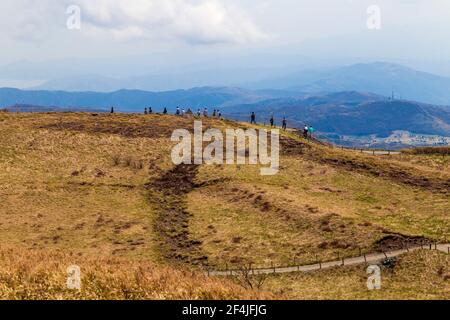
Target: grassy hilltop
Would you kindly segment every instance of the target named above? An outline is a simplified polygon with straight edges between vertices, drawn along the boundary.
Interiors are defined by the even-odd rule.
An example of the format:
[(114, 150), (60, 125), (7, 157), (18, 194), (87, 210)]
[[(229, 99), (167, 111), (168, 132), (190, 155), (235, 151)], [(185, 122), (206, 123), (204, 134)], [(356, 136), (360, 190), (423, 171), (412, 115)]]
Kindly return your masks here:
[[(354, 256), (362, 252), (398, 249), (408, 245), (450, 242), (450, 159), (449, 155), (404, 153), (400, 155), (374, 156), (346, 150), (340, 150), (302, 139), (290, 132), (281, 136), (281, 161), (279, 175), (260, 177), (258, 166), (236, 165), (210, 166), (174, 166), (170, 160), (172, 130), (182, 128), (192, 130), (194, 120), (175, 116), (72, 113), (18, 114), (2, 112), (0, 116), (0, 242), (0, 298), (70, 298), (155, 299), (200, 298), (212, 299), (341, 298), (450, 298), (450, 257), (442, 252), (419, 251), (400, 257), (394, 269), (385, 271), (383, 290), (370, 293), (365, 286), (367, 276), (364, 265), (305, 274), (273, 275), (265, 279), (209, 278), (203, 274), (205, 269), (221, 269), (251, 264), (259, 266), (302, 264)], [(79, 293), (65, 289), (66, 267), (72, 264), (81, 265), (83, 288)], [(203, 128), (247, 127), (249, 125), (223, 120), (203, 119)]]

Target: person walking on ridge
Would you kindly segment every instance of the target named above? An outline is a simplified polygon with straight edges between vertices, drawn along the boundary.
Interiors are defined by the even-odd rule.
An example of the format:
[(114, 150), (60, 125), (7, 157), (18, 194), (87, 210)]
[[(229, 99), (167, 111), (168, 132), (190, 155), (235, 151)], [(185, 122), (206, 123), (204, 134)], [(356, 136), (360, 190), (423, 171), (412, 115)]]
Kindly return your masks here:
[(284, 116), (282, 123), (282, 128), (285, 132), (287, 128), (287, 121), (285, 117)]
[(303, 133), (304, 138), (307, 139), (308, 139), (309, 128), (308, 125), (305, 125)]
[(309, 128), (310, 138), (313, 139), (313, 135), (315, 131), (315, 130), (311, 125)]
[(256, 116), (255, 112), (252, 112), (251, 117), (251, 122), (249, 123), (253, 124), (256, 124)]

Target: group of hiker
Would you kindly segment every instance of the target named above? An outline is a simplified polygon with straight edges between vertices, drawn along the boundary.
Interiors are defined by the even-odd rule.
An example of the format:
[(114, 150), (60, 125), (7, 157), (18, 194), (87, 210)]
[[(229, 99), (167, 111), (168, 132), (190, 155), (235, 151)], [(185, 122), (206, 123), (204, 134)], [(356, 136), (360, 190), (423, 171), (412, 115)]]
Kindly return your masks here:
[(305, 126), (303, 130), (303, 136), (305, 139), (312, 138), (313, 138), (313, 133), (314, 135), (315, 129), (311, 126), (305, 125)]
[[(305, 125), (304, 129), (303, 130), (303, 136), (305, 139), (312, 138), (315, 131), (313, 127), (309, 125)], [(257, 124), (256, 119), (256, 113), (252, 111), (250, 118), (250, 123), (253, 124)], [(286, 117), (283, 117), (282, 122), (282, 130), (287, 130), (287, 121)], [(269, 120), (269, 122), (271, 127), (275, 127), (275, 118), (273, 114), (272, 114)]]
[[(178, 106), (176, 109), (175, 115), (179, 116), (192, 115), (193, 115), (200, 118), (202, 116), (206, 118), (209, 117), (209, 112), (207, 107), (206, 109), (206, 107), (202, 109), (198, 108), (197, 112), (194, 114), (194, 112), (189, 108), (188, 107), (187, 111), (183, 108), (180, 109)], [(215, 118), (222, 118), (222, 114), (220, 110), (216, 109), (214, 109), (212, 113), (212, 117)]]
[[(195, 116), (199, 118), (203, 116), (203, 117), (207, 118), (209, 115), (208, 108), (204, 107), (202, 111), (199, 107), (195, 115), (189, 107), (187, 111), (183, 108), (177, 107), (174, 115), (180, 116), (191, 115)], [(303, 130), (303, 136), (305, 139), (312, 138), (315, 131), (314, 127), (306, 124)], [(222, 119), (222, 114), (220, 110), (214, 108), (212, 115), (213, 118), (217, 118)], [(257, 125), (256, 117), (256, 113), (252, 111), (250, 118), (250, 123)], [(144, 115), (153, 114), (153, 110), (152, 107), (145, 107), (144, 111)], [(271, 127), (276, 127), (274, 114), (272, 114), (269, 121)], [(282, 130), (287, 130), (287, 121), (286, 117), (283, 117), (282, 122)], [(168, 114), (167, 108), (164, 108), (163, 113), (164, 115)], [(111, 113), (114, 113), (114, 107), (111, 108)]]
[[(187, 111), (183, 108), (177, 107), (175, 113), (175, 115), (180, 116), (191, 115), (199, 117), (208, 117), (209, 113), (208, 108), (204, 107), (206, 108), (200, 109), (200, 107), (194, 115), (194, 112), (190, 109), (192, 108), (188, 108)], [(217, 118), (222, 118), (222, 114), (220, 110), (218, 109), (214, 109), (212, 113), (212, 117)], [(154, 112), (152, 108), (153, 107), (145, 107), (144, 110), (144, 114), (146, 115), (153, 114)], [(169, 110), (165, 107), (162, 113), (162, 114), (167, 115)], [(115, 113), (114, 107), (111, 107), (111, 109), (110, 113), (113, 114)]]
[[(250, 123), (253, 124), (257, 124), (256, 120), (256, 116), (255, 112), (252, 112), (251, 116), (251, 120)], [(275, 119), (273, 113), (269, 121), (271, 127), (275, 127)], [(287, 129), (287, 121), (285, 117), (283, 117), (282, 124), (282, 129), (285, 130)]]

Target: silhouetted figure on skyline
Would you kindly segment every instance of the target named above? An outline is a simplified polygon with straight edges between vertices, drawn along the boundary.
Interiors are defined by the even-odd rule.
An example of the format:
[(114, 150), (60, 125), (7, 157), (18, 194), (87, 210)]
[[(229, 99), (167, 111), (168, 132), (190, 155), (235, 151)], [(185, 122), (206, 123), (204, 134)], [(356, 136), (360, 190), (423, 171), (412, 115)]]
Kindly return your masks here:
[(256, 124), (256, 116), (255, 112), (252, 112), (251, 117), (251, 124)]

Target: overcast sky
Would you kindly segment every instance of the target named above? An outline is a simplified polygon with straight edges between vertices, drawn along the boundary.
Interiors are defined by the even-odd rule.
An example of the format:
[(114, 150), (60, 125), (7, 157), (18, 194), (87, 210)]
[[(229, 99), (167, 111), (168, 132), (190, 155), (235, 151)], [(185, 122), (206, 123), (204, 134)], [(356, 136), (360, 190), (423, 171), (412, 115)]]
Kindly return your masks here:
[[(168, 51), (184, 56), (203, 54), (244, 53), (248, 50), (258, 48), (263, 51), (267, 48), (300, 43), (322, 43), (331, 38), (360, 39), (364, 37), (391, 38), (387, 43), (398, 43), (403, 39), (409, 39), (408, 51), (394, 46), (390, 48), (380, 48), (376, 55), (409, 59), (434, 60), (450, 56), (450, 1), (446, 0), (233, 0), (1, 0), (0, 5), (0, 39), (1, 43), (0, 64), (4, 65), (19, 60), (45, 60), (71, 58), (84, 58), (135, 55)], [(71, 30), (67, 28), (67, 9), (72, 4), (81, 8), (81, 30)], [(381, 11), (381, 30), (367, 30), (368, 15), (367, 10), (370, 5), (377, 5)], [(371, 47), (366, 53), (359, 47), (358, 55), (368, 55), (374, 52)], [(357, 46), (358, 42), (345, 44)]]

